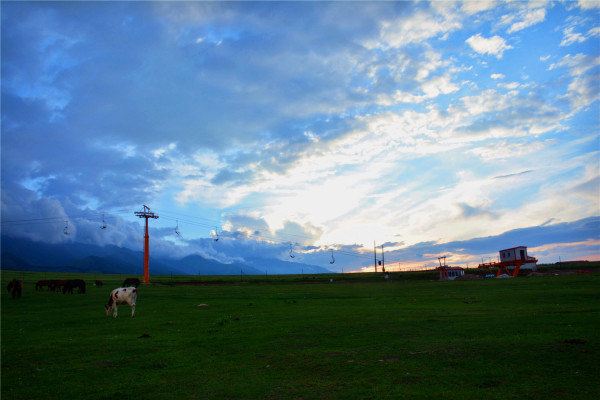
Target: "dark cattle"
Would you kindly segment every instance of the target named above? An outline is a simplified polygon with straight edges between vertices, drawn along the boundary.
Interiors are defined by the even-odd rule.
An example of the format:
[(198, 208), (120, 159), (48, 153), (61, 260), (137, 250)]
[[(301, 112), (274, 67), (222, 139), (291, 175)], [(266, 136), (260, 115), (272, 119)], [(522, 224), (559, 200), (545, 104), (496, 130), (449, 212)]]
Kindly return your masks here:
[(67, 280), (49, 280), (49, 290), (56, 292), (58, 289), (58, 292), (61, 292), (67, 284)]
[(98, 287), (102, 287), (103, 285), (103, 281), (99, 280), (95, 280), (94, 283), (95, 286)]
[(78, 289), (78, 293), (83, 294), (85, 294), (86, 290), (86, 286), (84, 281), (80, 279), (76, 279), (72, 280), (67, 280), (64, 285), (62, 290), (63, 294), (70, 293), (68, 294), (73, 294), (73, 290), (76, 288)]
[(36, 292), (42, 290), (45, 286), (49, 291), (50, 289), (51, 282), (48, 280), (40, 280), (36, 282), (35, 288)]
[(20, 298), (22, 294), (23, 284), (24, 283), (20, 280), (14, 279), (8, 283), (7, 288), (7, 289), (10, 293), (12, 298), (15, 299)]
[(140, 284), (141, 283), (139, 279), (137, 278), (126, 278), (124, 281), (122, 286), (125, 287), (132, 286), (137, 288)]

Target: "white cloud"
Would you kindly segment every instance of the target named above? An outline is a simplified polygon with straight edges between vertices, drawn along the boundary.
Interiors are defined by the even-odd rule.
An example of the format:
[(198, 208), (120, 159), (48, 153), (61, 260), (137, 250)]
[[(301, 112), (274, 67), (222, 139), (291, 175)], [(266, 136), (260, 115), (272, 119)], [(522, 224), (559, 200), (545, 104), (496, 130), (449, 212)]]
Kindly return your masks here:
[(512, 46), (506, 44), (505, 40), (497, 35), (489, 38), (486, 38), (478, 34), (468, 38), (466, 42), (473, 50), (480, 54), (487, 54), (496, 56), (498, 59), (502, 58), (503, 52), (507, 50), (512, 48)]
[(545, 17), (545, 8), (536, 8), (538, 9), (529, 10), (525, 12), (520, 15), (520, 20), (512, 24), (508, 29), (508, 33), (513, 33), (521, 30), (538, 23), (544, 21)]
[(368, 40), (363, 44), (368, 48), (400, 48), (412, 43), (421, 43), (433, 37), (446, 34), (462, 27), (459, 16), (453, 12), (452, 8), (445, 7), (441, 4), (435, 3), (441, 7), (436, 12), (426, 11), (420, 11), (410, 16), (389, 21), (385, 21), (380, 24), (379, 36), (378, 40)]
[(578, 32), (574, 32), (576, 26), (569, 26), (563, 30), (563, 38), (560, 44), (561, 48), (575, 43), (580, 43), (584, 42), (590, 38), (595, 37), (600, 35), (600, 27), (596, 27), (589, 29), (585, 35)]
[(491, 9), (495, 7), (497, 3), (495, 0), (485, 1), (477, 1), (470, 0), (464, 1), (461, 5), (461, 10), (467, 14), (472, 15)]
[(111, 150), (115, 151), (122, 155), (123, 157), (128, 158), (135, 157), (138, 153), (136, 145), (129, 143), (124, 142), (111, 144), (107, 144), (106, 142), (96, 141), (98, 142), (94, 142), (94, 146), (98, 148), (107, 148)]
[(598, 84), (600, 80), (600, 74), (596, 73), (597, 74), (590, 74), (575, 77), (572, 82), (568, 86), (567, 93), (575, 112), (586, 107), (595, 101), (600, 100), (600, 92)]
[(419, 65), (417, 75), (416, 73), (415, 79), (418, 81), (422, 81), (429, 77), (431, 73), (441, 68), (449, 65), (449, 61), (443, 59), (440, 53), (434, 51), (429, 49), (424, 53), (425, 59)]
[(510, 13), (504, 15), (500, 18), (499, 25), (509, 25), (507, 32), (512, 33), (519, 31), (541, 22), (545, 20), (547, 1), (531, 1), (529, 2), (511, 2), (507, 4), (510, 10)]
[(600, 8), (600, 3), (596, 0), (578, 0), (578, 5), (581, 9), (588, 10), (594, 9), (596, 8)]
[(169, 143), (168, 145), (159, 147), (152, 151), (152, 154), (154, 158), (159, 158), (165, 156), (167, 153), (176, 149), (176, 143)]
[(549, 70), (553, 70), (562, 67), (570, 68), (569, 69), (571, 76), (579, 76), (585, 73), (596, 66), (600, 65), (600, 57), (579, 53), (574, 56), (569, 54), (565, 56), (558, 62), (550, 65)]
[(539, 60), (542, 62), (544, 62), (548, 61), (551, 57), (550, 55), (543, 55), (545, 56), (540, 56)]
[(303, 134), (309, 141), (315, 143), (320, 141), (320, 139), (318, 135), (317, 135), (312, 131), (305, 131)]
[(428, 100), (433, 99), (441, 95), (450, 94), (459, 90), (459, 86), (452, 82), (451, 77), (447, 74), (431, 78), (422, 83), (419, 89), (424, 94), (415, 94), (399, 90), (398, 90), (391, 95), (383, 94), (378, 96), (377, 103), (381, 105), (389, 106), (395, 104), (408, 103), (418, 104)]
[(498, 160), (519, 159), (527, 155), (543, 151), (545, 147), (551, 144), (551, 141), (527, 143), (503, 140), (499, 142), (493, 142), (485, 146), (480, 146), (470, 150), (469, 153), (473, 154), (487, 162), (495, 162)]
[(577, 32), (574, 32), (574, 27), (569, 27), (564, 29), (563, 34), (563, 38), (559, 45), (563, 47), (570, 45), (574, 43), (583, 42), (587, 40), (587, 38), (581, 34)]
[(505, 77), (506, 76), (500, 73), (495, 73), (490, 75), (491, 79), (495, 80), (504, 79)]
[[(515, 173), (515, 157), (518, 157), (518, 171), (538, 168), (545, 150), (552, 147), (548, 141), (537, 142), (534, 135), (559, 127), (551, 109), (542, 107), (513, 91), (506, 93), (488, 90), (475, 95), (462, 97), (448, 110), (440, 110), (433, 104), (424, 112), (408, 111), (387, 113), (358, 117), (362, 125), (333, 140), (310, 143), (291, 167), (281, 174), (258, 170), (257, 178), (225, 190), (208, 179), (203, 183), (199, 180), (193, 190), (201, 192), (202, 200), (213, 197), (234, 204), (249, 195), (264, 195), (262, 205), (255, 208), (257, 218), (263, 218), (272, 233), (284, 229), (287, 221), (293, 221), (302, 227), (313, 227), (312, 231), (324, 233), (315, 243), (367, 243), (373, 240), (384, 241), (398, 234), (409, 244), (419, 241), (468, 239), (472, 237), (493, 234), (520, 227), (538, 224), (549, 219), (560, 205), (556, 199), (544, 204), (552, 207), (544, 212), (541, 205), (528, 209), (528, 218), (516, 220), (520, 209), (496, 207), (494, 202), (514, 191), (548, 179), (548, 175), (534, 173), (511, 178), (500, 184), (493, 176)], [(472, 155), (473, 171), (477, 171), (481, 162), (488, 162), (488, 175), (466, 171), (459, 172), (457, 179), (443, 178), (449, 182), (444, 190), (438, 186), (440, 170), (420, 171), (418, 179), (409, 178), (404, 184), (387, 187), (385, 183), (388, 176), (404, 175), (414, 159), (426, 157), (434, 164), (442, 160), (457, 162), (459, 155)], [(511, 119), (522, 118), (515, 126), (478, 126), (479, 121), (493, 120), (496, 115), (511, 115)], [(441, 75), (424, 96), (433, 95), (454, 89), (449, 77)], [(581, 206), (571, 214), (562, 213), (567, 220), (581, 216)], [(386, 223), (374, 222), (372, 215), (386, 215)], [(471, 210), (469, 218), (464, 219), (465, 207)], [(529, 115), (529, 109), (539, 110), (539, 114)]]
[(451, 81), (450, 75), (442, 75), (429, 80), (424, 83), (421, 88), (427, 98), (434, 98), (442, 94), (449, 94), (457, 91), (459, 87)]
[(522, 86), (520, 83), (516, 82), (509, 82), (507, 83), (502, 83), (498, 85), (500, 87), (509, 90), (515, 90)]

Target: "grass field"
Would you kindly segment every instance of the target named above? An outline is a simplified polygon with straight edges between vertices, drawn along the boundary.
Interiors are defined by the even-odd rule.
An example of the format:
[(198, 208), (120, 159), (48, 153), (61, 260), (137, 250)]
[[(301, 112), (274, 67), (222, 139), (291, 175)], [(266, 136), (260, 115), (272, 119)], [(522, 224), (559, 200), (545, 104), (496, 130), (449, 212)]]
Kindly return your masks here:
[[(240, 277), (221, 277), (223, 285), (193, 286), (158, 285), (140, 288), (136, 319), (129, 318), (129, 307), (119, 307), (119, 318), (106, 317), (103, 308), (111, 289), (120, 285), (122, 277), (102, 277), (107, 285), (100, 289), (89, 285), (87, 295), (68, 295), (33, 291), (34, 280), (69, 275), (27, 274), (23, 299), (9, 299), (5, 282), (21, 273), (3, 272), (1, 315), (1, 399), (263, 399), (397, 399), (401, 398), (486, 399), (600, 399), (600, 274), (450, 282), (396, 278), (388, 283), (374, 275), (329, 283), (327, 279), (303, 277), (262, 277), (239, 282)], [(84, 278), (89, 283), (95, 278), (91, 275)], [(206, 308), (196, 307), (201, 303), (210, 305)]]

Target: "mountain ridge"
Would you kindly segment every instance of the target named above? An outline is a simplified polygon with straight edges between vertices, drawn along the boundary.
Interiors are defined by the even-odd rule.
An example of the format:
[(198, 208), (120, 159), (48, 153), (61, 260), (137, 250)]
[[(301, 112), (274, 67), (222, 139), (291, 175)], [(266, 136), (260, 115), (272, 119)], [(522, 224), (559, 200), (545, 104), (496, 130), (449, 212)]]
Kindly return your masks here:
[[(126, 274), (139, 275), (143, 273), (142, 268), (143, 252), (113, 245), (101, 246), (76, 242), (55, 244), (42, 242), (37, 242), (27, 239), (4, 236), (0, 238), (1, 244), (0, 263), (1, 269), (58, 272), (89, 272), (111, 274)], [(203, 257), (197, 254), (193, 254), (180, 258), (173, 258), (156, 256), (151, 258), (150, 263), (151, 274), (162, 275), (174, 274), (181, 275), (236, 275), (242, 273), (246, 275), (278, 274), (315, 273), (331, 273), (327, 269), (314, 265), (288, 262), (275, 259), (253, 258), (246, 261), (228, 264), (223, 263)]]

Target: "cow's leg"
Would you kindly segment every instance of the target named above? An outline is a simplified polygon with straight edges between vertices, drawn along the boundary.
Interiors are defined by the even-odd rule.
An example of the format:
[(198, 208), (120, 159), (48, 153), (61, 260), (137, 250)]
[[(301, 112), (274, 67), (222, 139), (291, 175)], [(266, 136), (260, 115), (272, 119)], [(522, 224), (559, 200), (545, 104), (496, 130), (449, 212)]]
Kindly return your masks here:
[(115, 317), (116, 318), (118, 314), (117, 306), (115, 303), (113, 310), (113, 317)]
[(135, 317), (135, 307), (136, 307), (134, 303), (131, 307), (132, 311), (131, 312), (131, 317)]

